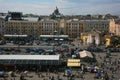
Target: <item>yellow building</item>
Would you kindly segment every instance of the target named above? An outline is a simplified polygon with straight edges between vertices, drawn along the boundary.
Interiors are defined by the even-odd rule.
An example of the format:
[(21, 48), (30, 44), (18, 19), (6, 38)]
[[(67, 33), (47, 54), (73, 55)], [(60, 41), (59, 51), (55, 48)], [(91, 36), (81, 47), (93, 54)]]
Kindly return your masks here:
[(6, 22), (6, 34), (21, 34), (34, 35), (38, 35), (36, 36), (43, 35), (49, 35), (53, 33), (54, 31), (58, 29), (59, 25), (58, 21), (50, 20), (44, 20), (37, 22), (38, 21), (33, 22), (35, 21), (10, 21)]
[(86, 33), (82, 34), (84, 33), (81, 34), (82, 43), (87, 44), (88, 34), (84, 34)]
[(73, 19), (72, 20), (68, 20), (65, 22), (66, 34), (70, 36), (70, 38), (75, 38), (80, 37), (81, 34), (84, 30), (84, 25), (81, 21)]
[(65, 35), (69, 35), (70, 38), (75, 38), (80, 37), (81, 32), (83, 32), (84, 24), (79, 21), (75, 21), (61, 20), (54, 20), (48, 19), (44, 19), (42, 20), (38, 22), (38, 21), (35, 22), (31, 21), (33, 22), (29, 21), (11, 21), (13, 20), (6, 22), (6, 34), (20, 34), (35, 35), (39, 35), (37, 36), (42, 35), (48, 35), (53, 34), (54, 31), (58, 31), (60, 35), (62, 33)]
[(99, 33), (97, 32), (91, 32), (87, 33), (82, 33), (81, 35), (81, 39), (84, 45), (85, 44), (89, 44), (87, 45), (92, 44), (99, 45), (101, 42), (101, 38)]
[(110, 37), (106, 37), (106, 47), (107, 47), (111, 45), (110, 43), (111, 41)]
[[(58, 34), (67, 35), (72, 39), (77, 38), (81, 36), (81, 33), (87, 32), (91, 32), (94, 28), (96, 31), (100, 31), (101, 30), (109, 32), (109, 21), (107, 20), (108, 21), (102, 20), (82, 20), (74, 19), (66, 20), (62, 19), (54, 20), (47, 18), (45, 19), (43, 19), (39, 21), (36, 18), (36, 21), (32, 20), (27, 20), (29, 21), (23, 20), (12, 20), (6, 21), (5, 26), (5, 30), (6, 30), (4, 34), (19, 34), (34, 35), (38, 36), (41, 35), (50, 35), (54, 33), (55, 30), (56, 32), (57, 30)], [(82, 38), (84, 42), (86, 40), (87, 36), (84, 36), (84, 38)]]

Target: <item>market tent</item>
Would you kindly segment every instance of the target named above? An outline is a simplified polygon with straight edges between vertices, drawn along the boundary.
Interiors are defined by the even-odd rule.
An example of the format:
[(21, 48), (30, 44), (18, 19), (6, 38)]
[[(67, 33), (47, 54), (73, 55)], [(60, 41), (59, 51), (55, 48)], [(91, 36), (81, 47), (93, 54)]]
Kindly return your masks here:
[(93, 56), (91, 52), (85, 50), (83, 51), (82, 51), (78, 53), (80, 57), (81, 58), (90, 57), (88, 58), (93, 58)]
[(68, 63), (67, 66), (70, 67), (80, 67), (80, 63)]
[(6, 65), (7, 63), (8, 65), (11, 64), (9, 65), (14, 64), (12, 65), (17, 64), (31, 64), (44, 65), (59, 65), (60, 63), (60, 59), (59, 55), (1, 55), (0, 58), (0, 64)]
[(68, 59), (67, 64), (68, 67), (80, 67), (81, 63), (80, 64), (80, 59)]
[(0, 71), (0, 76), (2, 76), (6, 73), (4, 71)]

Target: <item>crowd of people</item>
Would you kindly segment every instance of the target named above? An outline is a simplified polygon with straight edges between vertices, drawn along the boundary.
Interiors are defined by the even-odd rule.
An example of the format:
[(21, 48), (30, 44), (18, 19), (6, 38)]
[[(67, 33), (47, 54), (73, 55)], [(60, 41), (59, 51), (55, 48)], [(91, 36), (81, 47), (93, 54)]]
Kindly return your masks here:
[[(99, 60), (98, 63), (99, 67), (102, 69), (105, 74), (105, 80), (118, 80), (120, 79), (119, 74), (120, 76), (120, 71), (119, 73), (120, 69), (120, 59), (119, 55), (115, 55), (114, 53), (105, 53), (107, 54), (103, 57), (99, 56), (99, 58), (103, 61), (100, 62)], [(107, 75), (107, 79), (106, 78)], [(119, 53), (118, 52), (118, 54), (119, 54)]]
[[(35, 71), (25, 71), (25, 68), (24, 71), (16, 70), (15, 70), (9, 75), (7, 76), (9, 77), (1, 77), (0, 80), (35, 80), (33, 79), (40, 80), (80, 80), (78, 79), (85, 80), (95, 80), (93, 79), (98, 80), (119, 80), (120, 78), (120, 56), (118, 54), (120, 53), (94, 53), (95, 56), (97, 61), (92, 63), (91, 62), (87, 62), (88, 65), (91, 66), (93, 65), (98, 67), (98, 70), (94, 72), (92, 70), (86, 69), (86, 66), (83, 70), (82, 67), (75, 70), (71, 70), (73, 71), (70, 73), (69, 72), (67, 76), (64, 76), (64, 70), (63, 72), (59, 72), (58, 68), (54, 69), (54, 67), (50, 70), (44, 71), (40, 71), (35, 69)], [(8, 71), (7, 74), (9, 73)], [(44, 70), (44, 67), (43, 68)]]

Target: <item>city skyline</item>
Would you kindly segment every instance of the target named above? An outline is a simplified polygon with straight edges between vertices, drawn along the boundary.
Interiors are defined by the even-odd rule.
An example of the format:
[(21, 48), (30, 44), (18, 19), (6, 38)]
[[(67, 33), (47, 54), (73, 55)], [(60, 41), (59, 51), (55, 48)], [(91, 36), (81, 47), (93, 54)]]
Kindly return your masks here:
[(1, 10), (0, 12), (5, 12), (5, 13), (9, 11), (15, 11), (22, 12), (26, 14), (33, 13), (31, 14), (44, 15), (49, 15), (54, 11), (56, 6), (59, 8), (60, 12), (61, 13), (65, 15), (78, 15), (95, 14), (107, 14), (109, 13), (115, 15), (120, 15), (119, 13), (120, 13), (119, 9), (118, 9), (120, 6), (120, 1), (118, 0), (87, 0), (83, 1), (77, 0), (0, 0), (0, 10)]

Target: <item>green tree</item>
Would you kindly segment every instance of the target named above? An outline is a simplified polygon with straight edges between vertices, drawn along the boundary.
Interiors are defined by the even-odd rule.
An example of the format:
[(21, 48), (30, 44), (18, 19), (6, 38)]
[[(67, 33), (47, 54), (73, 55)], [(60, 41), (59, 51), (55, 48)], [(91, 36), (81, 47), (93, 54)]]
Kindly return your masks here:
[(102, 19), (102, 15), (99, 15), (98, 18), (101, 19)]
[(89, 19), (93, 18), (92, 17), (89, 13), (86, 17)]
[(120, 44), (120, 37), (116, 36), (112, 36), (111, 39), (111, 44), (114, 46), (118, 46), (116, 45)]
[(55, 15), (51, 15), (51, 19), (56, 19), (56, 16)]

